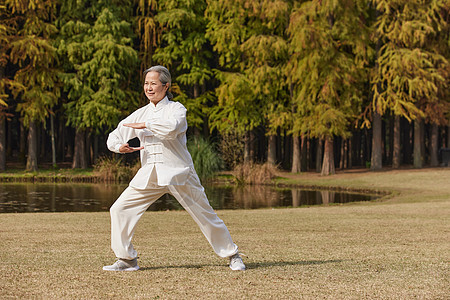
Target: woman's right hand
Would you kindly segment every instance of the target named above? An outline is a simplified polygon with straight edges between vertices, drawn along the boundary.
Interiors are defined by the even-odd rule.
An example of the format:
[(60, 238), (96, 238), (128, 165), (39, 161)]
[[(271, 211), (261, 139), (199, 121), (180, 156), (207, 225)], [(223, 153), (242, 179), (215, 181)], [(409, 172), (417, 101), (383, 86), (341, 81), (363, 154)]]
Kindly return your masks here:
[(144, 149), (144, 147), (140, 146), (142, 147), (130, 147), (128, 143), (124, 144), (119, 148), (120, 153), (130, 153)]

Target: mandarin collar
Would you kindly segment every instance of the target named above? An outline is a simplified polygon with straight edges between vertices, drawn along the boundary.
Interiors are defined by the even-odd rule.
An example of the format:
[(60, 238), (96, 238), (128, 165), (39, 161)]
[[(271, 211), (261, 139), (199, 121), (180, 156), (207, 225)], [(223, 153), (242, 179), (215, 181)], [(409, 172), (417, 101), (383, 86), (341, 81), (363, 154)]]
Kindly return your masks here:
[(152, 109), (152, 110), (157, 111), (161, 109), (166, 105), (170, 102), (169, 101), (166, 95), (162, 100), (161, 100), (155, 105), (152, 101), (151, 103), (151, 100), (149, 104)]

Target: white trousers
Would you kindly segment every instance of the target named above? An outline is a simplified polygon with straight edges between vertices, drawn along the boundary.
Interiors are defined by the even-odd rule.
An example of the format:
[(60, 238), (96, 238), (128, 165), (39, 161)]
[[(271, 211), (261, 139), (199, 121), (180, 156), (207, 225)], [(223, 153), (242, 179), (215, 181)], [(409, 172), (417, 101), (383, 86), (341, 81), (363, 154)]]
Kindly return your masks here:
[(229, 232), (223, 221), (219, 218), (210, 205), (203, 188), (197, 175), (194, 171), (190, 172), (189, 177), (185, 185), (178, 185), (160, 186), (156, 185), (156, 173), (153, 169), (150, 179), (150, 182), (146, 189), (138, 189), (128, 186), (115, 202), (110, 209), (111, 221), (111, 246), (117, 258), (126, 259), (133, 259), (137, 257), (137, 253), (133, 246), (131, 241), (137, 224), (140, 218), (150, 205), (166, 193), (172, 194), (183, 207), (188, 212), (198, 225), (217, 255), (221, 257), (228, 257), (238, 253), (238, 248), (233, 242)]

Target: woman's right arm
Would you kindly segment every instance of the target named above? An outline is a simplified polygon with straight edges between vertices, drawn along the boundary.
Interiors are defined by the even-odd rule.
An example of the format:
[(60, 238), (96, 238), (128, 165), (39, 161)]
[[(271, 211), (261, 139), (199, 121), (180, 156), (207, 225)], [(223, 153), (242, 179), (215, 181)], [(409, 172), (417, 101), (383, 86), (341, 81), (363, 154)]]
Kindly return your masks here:
[[(128, 141), (136, 137), (136, 133), (135, 129), (128, 127), (122, 125), (125, 123), (131, 123), (136, 121), (138, 111), (136, 111), (123, 120), (118, 124), (117, 128), (110, 133), (107, 140), (107, 146), (110, 151), (117, 153), (126, 153), (133, 152), (141, 149), (135, 149), (128, 146)], [(134, 151), (126, 151), (127, 147), (130, 149), (134, 149)]]

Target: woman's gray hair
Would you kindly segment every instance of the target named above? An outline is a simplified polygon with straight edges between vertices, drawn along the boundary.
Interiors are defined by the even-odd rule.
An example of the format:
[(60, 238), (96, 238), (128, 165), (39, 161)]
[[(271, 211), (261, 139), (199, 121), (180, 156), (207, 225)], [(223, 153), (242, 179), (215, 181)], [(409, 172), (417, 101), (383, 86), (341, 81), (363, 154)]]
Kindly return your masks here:
[(166, 67), (160, 65), (156, 65), (149, 68), (144, 71), (143, 76), (144, 80), (148, 72), (155, 72), (159, 73), (159, 79), (163, 85), (164, 85), (168, 84), (168, 88), (166, 92), (166, 95), (170, 101), (174, 98), (171, 92), (169, 92), (169, 89), (171, 85), (171, 75), (169, 71)]

